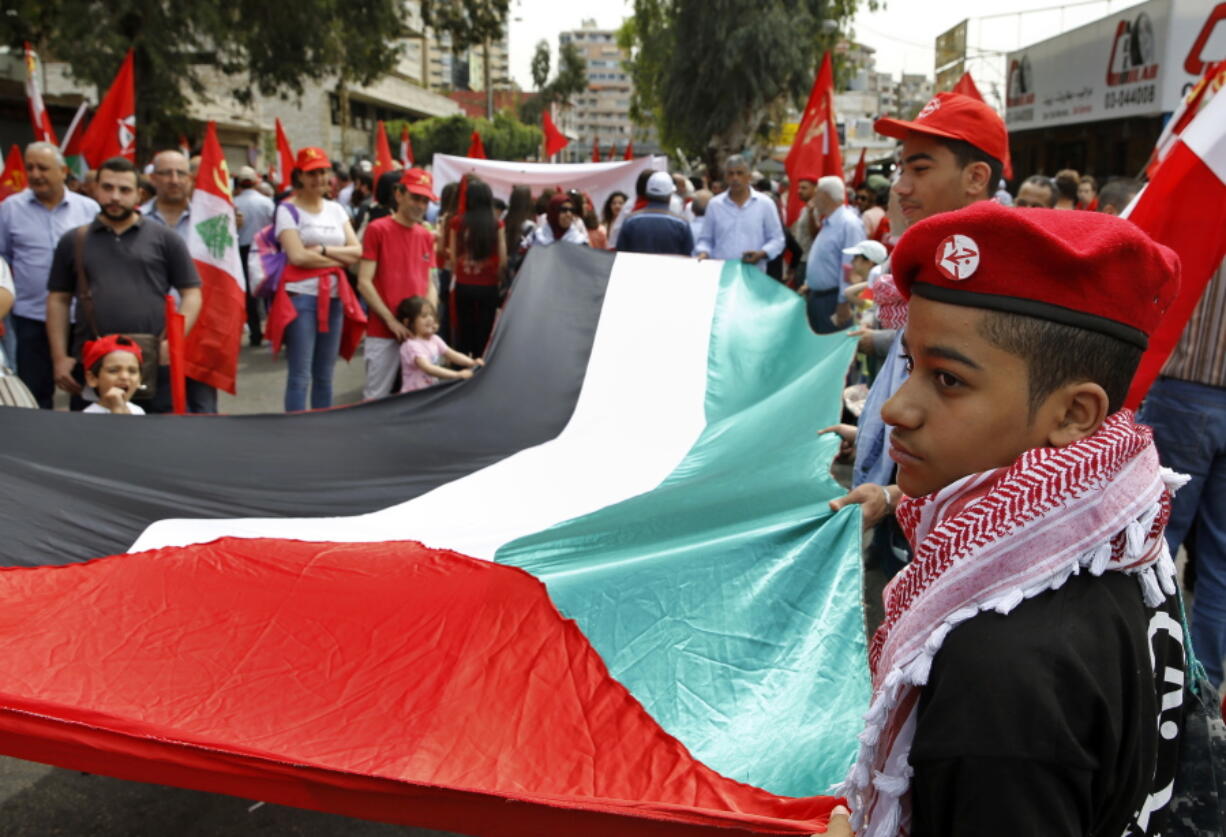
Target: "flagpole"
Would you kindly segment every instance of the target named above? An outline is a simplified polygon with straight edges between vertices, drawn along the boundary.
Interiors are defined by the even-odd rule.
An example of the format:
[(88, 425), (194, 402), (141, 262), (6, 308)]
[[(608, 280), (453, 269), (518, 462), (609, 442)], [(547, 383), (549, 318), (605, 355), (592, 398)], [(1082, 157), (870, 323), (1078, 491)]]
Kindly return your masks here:
[(88, 107), (87, 102), (82, 101), (77, 110), (60, 145), (61, 152), (65, 151), (70, 143), (80, 124)]

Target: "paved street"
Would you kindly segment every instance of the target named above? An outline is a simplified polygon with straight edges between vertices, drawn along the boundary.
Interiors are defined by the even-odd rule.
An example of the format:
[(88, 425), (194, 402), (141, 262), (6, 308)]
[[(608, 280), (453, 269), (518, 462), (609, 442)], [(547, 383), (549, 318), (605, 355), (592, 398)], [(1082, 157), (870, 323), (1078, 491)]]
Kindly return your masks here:
[[(251, 800), (84, 774), (0, 756), (0, 837), (42, 837), (46, 835), (79, 835), (93, 837), (227, 837), (234, 835), (311, 835), (317, 837), (447, 837), (446, 832), (398, 827), (273, 805), (260, 805), (253, 810)], [(238, 396), (219, 393), (219, 410), (227, 414), (281, 412), (286, 372), (284, 356), (274, 360), (266, 343), (262, 348), (243, 347), (239, 371)], [(364, 364), (359, 350), (351, 363), (337, 361), (333, 397), (338, 405), (360, 401)]]
[[(224, 414), (238, 414), (284, 412), (283, 401), (286, 377), (286, 362), (284, 352), (274, 359), (267, 341), (260, 348), (251, 348), (244, 343), (240, 357), (238, 377), (238, 396), (232, 396), (223, 392), (219, 393), (219, 411)], [(355, 403), (361, 400), (364, 370), (362, 353), (360, 347), (350, 363), (338, 358), (334, 378), (334, 405)]]

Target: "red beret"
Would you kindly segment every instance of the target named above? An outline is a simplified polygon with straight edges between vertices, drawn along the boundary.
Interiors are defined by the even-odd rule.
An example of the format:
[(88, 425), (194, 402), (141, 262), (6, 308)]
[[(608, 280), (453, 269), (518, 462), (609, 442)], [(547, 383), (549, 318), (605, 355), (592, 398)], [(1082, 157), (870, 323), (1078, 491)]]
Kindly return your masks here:
[(892, 254), (893, 277), (901, 293), (909, 299), (912, 293), (934, 301), (1020, 314), (1107, 334), (1143, 348), (1176, 296), (1179, 285), (1179, 259), (1172, 250), (1154, 242), (1132, 222), (1102, 213), (1064, 210), (1006, 208), (988, 199), (958, 211), (936, 214), (908, 228)]
[(117, 351), (124, 351), (133, 354), (137, 359), (138, 363), (142, 361), (142, 351), (138, 345), (125, 336), (113, 333), (85, 343), (83, 347), (83, 367), (88, 370), (111, 353)]
[[(1012, 177), (1007, 128), (1000, 115), (984, 102), (969, 96), (951, 92), (941, 92), (928, 102), (912, 122), (891, 118), (876, 119), (873, 127), (878, 134), (902, 140), (911, 132), (967, 142), (1001, 162), (1006, 179)], [(997, 184), (990, 184), (992, 192)]]

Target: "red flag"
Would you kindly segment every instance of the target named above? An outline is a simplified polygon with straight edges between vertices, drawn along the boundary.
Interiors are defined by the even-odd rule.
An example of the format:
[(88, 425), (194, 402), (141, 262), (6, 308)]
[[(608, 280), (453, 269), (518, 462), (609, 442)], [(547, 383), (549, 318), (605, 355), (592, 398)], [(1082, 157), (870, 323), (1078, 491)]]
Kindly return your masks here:
[(402, 164), (407, 168), (414, 166), (414, 158), (409, 130), (407, 124), (402, 127), (400, 143), (400, 154)]
[[(1158, 242), (1174, 249), (1181, 259), (1181, 277), (1178, 295), (1150, 340), (1133, 380), (1125, 406), (1135, 409), (1143, 398), (1179, 339), (1207, 284), (1226, 256), (1226, 129), (1226, 94), (1219, 93), (1208, 100), (1199, 99), (1200, 109), (1170, 145), (1153, 178), (1133, 204), (1126, 216)], [(1187, 194), (1196, 194), (1196, 201), (1185, 200)]]
[(96, 168), (107, 159), (116, 156), (122, 156), (135, 161), (136, 122), (133, 59), (133, 51), (129, 49), (114, 80), (98, 107), (81, 143), (82, 152), (91, 168)]
[(569, 139), (559, 131), (554, 122), (548, 108), (543, 111), (542, 118), (542, 125), (545, 138), (545, 158), (551, 158), (569, 144)]
[(25, 189), (27, 185), (27, 176), (21, 151), (18, 145), (13, 144), (8, 153), (3, 170), (0, 174), (0, 202), (9, 196)]
[(968, 96), (981, 102), (985, 101), (977, 87), (969, 71), (967, 71), (961, 76), (952, 89), (952, 92)]
[(487, 159), (487, 157), (480, 134), (476, 131), (472, 131), (470, 146), (467, 152), (466, 156), (470, 158), (483, 159)]
[(591, 161), (597, 163), (601, 161), (599, 142), (597, 137), (593, 137), (592, 152), (592, 156)]
[(294, 166), (295, 155), (286, 135), (280, 119), (275, 118), (277, 153), (277, 175), (278, 191), (283, 191), (290, 188), (292, 184), (291, 172)]
[(786, 223), (793, 224), (803, 208), (796, 194), (795, 184), (802, 179), (815, 180), (824, 175), (844, 175), (834, 115), (834, 79), (830, 53), (825, 53), (792, 147), (787, 156), (785, 166), (790, 183)]
[(24, 45), (24, 56), (26, 68), (26, 91), (29, 111), (34, 134), (35, 140), (59, 144), (44, 104), (37, 80), (37, 58), (27, 41)]
[(376, 184), (382, 174), (394, 170), (394, 166), (384, 121), (380, 120), (377, 124), (375, 140), (375, 162), (373, 170), (373, 178)]
[(232, 393), (236, 391), (237, 364), (243, 324), (246, 320), (244, 278), (239, 253), (230, 174), (217, 137), (214, 122), (207, 125), (200, 164), (190, 205), (191, 224), (187, 238), (188, 248), (202, 281), (203, 300), (200, 314), (187, 337), (184, 355), (184, 370), (189, 377)]
[(165, 323), (166, 335), (169, 351), (169, 365), (173, 413), (179, 415), (186, 414), (186, 377), (184, 373), (184, 317), (176, 310), (174, 297), (168, 293), (165, 297)]
[(623, 160), (630, 160), (634, 159), (633, 146), (633, 141), (629, 140), (627, 143), (626, 148), (623, 155)]
[(851, 182), (852, 188), (859, 188), (866, 180), (866, 148), (862, 148), (860, 154)]
[(190, 159), (191, 155), (191, 146), (189, 141), (184, 135), (180, 135), (178, 139), (178, 147), (183, 156)]

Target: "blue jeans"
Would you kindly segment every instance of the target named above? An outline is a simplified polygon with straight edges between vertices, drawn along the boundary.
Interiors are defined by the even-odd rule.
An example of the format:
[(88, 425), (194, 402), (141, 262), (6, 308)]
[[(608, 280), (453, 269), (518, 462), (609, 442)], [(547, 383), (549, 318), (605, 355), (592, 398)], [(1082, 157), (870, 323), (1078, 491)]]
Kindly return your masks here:
[(1189, 533), (1195, 532), (1196, 581), (1191, 621), (1193, 647), (1215, 687), (1223, 682), (1223, 660), (1226, 656), (1226, 388), (1209, 386), (1163, 377), (1152, 386), (1139, 420), (1154, 427), (1155, 441), (1163, 465), (1191, 476), (1191, 481), (1176, 493), (1165, 537), (1173, 555)]
[(17, 356), (10, 355), (10, 360), (15, 360), (18, 374), (29, 389), (42, 409), (52, 409), (55, 390), (54, 373), (46, 327), (43, 321), (23, 317), (13, 314), (10, 318)]
[(288, 376), (284, 402), (286, 412), (306, 410), (308, 386), (310, 390), (310, 405), (312, 409), (331, 407), (333, 373), (342, 335), (343, 305), (339, 298), (331, 298), (329, 309), (329, 331), (318, 332), (316, 295), (294, 294), (290, 297), (298, 315), (285, 329), (288, 367)]

